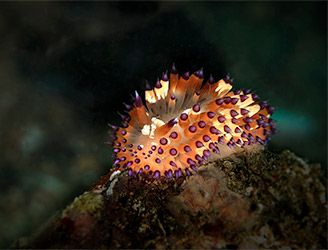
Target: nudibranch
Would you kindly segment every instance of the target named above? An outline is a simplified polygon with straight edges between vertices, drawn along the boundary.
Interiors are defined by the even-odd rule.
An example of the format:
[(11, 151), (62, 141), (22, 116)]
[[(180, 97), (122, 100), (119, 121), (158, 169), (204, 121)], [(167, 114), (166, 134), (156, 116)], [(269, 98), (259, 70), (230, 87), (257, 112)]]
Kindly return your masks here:
[(204, 81), (203, 69), (192, 74), (188, 72), (180, 76), (173, 65), (170, 74), (164, 73), (153, 88), (146, 86), (145, 96), (146, 106), (136, 91), (132, 106), (125, 104), (128, 114), (122, 115), (123, 123), (121, 127), (112, 126), (114, 130), (114, 164), (118, 170), (127, 170), (130, 176), (145, 175), (158, 179), (162, 177), (175, 178), (192, 175), (193, 171), (197, 171), (197, 167), (207, 161), (228, 156), (243, 148), (254, 145), (264, 145), (275, 130), (275, 125), (270, 117), (273, 111), (272, 107), (265, 102), (260, 102), (257, 95), (249, 90), (242, 90), (232, 91), (232, 79), (228, 76), (216, 82), (211, 75), (208, 81)]

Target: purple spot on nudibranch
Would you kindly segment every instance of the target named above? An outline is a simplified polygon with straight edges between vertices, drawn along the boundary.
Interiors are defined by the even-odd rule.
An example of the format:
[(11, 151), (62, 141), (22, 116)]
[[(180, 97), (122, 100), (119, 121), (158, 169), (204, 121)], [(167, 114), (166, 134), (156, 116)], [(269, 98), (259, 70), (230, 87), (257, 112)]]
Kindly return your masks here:
[(239, 90), (237, 90), (233, 91), (234, 95), (239, 95), (241, 92), (240, 88)]
[(150, 84), (149, 84), (147, 80), (145, 87), (145, 88), (147, 91), (152, 90), (152, 88)]
[(152, 145), (151, 148), (151, 150), (155, 151), (156, 150), (156, 146), (154, 145)]
[(176, 163), (172, 161), (171, 160), (169, 164), (174, 167), (177, 167)]
[(270, 106), (269, 107), (268, 105), (267, 110), (270, 115), (273, 114), (273, 113), (275, 109), (274, 107)]
[(263, 101), (259, 103), (260, 107), (261, 111), (262, 110), (268, 106), (268, 105), (267, 101)]
[(130, 167), (133, 163), (132, 161), (128, 161), (126, 164), (126, 167)]
[(213, 119), (211, 118), (215, 117), (215, 113), (211, 111), (207, 112), (207, 114), (208, 118)]
[(189, 126), (188, 130), (192, 133), (196, 132), (197, 129), (196, 126), (192, 125), (190, 126)]
[(224, 136), (220, 136), (219, 138), (218, 136), (218, 143), (223, 144), (224, 142)]
[(215, 83), (215, 79), (213, 77), (211, 73), (208, 81), (210, 84), (214, 84)]
[(231, 97), (224, 97), (224, 102), (225, 104), (229, 104), (231, 101)]
[(249, 110), (243, 108), (242, 107), (240, 111), (242, 115), (245, 115), (249, 113)]
[(194, 165), (197, 163), (190, 158), (188, 158), (187, 161), (188, 164), (190, 165)]
[(231, 121), (233, 124), (237, 124), (238, 121), (235, 117), (231, 119)]
[(234, 117), (238, 115), (238, 112), (237, 111), (232, 109), (230, 112), (230, 114), (233, 118)]
[(111, 124), (107, 124), (112, 128), (113, 131), (111, 132), (116, 132), (119, 128), (119, 127)]
[(172, 119), (168, 122), (168, 126), (173, 127), (177, 122), (178, 121), (174, 118)]
[(149, 165), (145, 165), (144, 168), (144, 169), (148, 171), (150, 168), (150, 166)]
[(222, 123), (227, 119), (225, 117), (220, 115), (218, 118), (217, 118), (220, 123)]
[(185, 72), (182, 76), (182, 77), (184, 80), (188, 80), (190, 76), (190, 73), (189, 72)]
[(265, 122), (264, 122), (262, 126), (264, 128), (269, 127), (269, 123)]
[(162, 148), (160, 146), (158, 149), (158, 153), (161, 154), (165, 153), (164, 152)]
[(137, 91), (135, 91), (135, 102), (134, 102), (136, 107), (141, 107), (143, 105), (142, 100)]
[(169, 142), (168, 141), (166, 138), (161, 138), (160, 140), (160, 144), (165, 145)]
[(186, 167), (185, 172), (187, 176), (191, 176), (192, 175), (188, 168), (187, 169)]
[(209, 145), (210, 150), (211, 149), (215, 148), (215, 145), (212, 141)]
[(200, 110), (200, 105), (198, 104), (193, 105), (193, 108), (192, 108), (194, 112), (199, 112)]
[(256, 141), (260, 143), (260, 144), (264, 144), (264, 141), (260, 138), (257, 136), (256, 137)]
[(161, 164), (161, 160), (158, 158), (156, 158), (155, 162), (159, 164), (160, 162)]
[(203, 121), (199, 121), (198, 124), (198, 125), (200, 128), (204, 128), (206, 125), (207, 124)]
[(155, 179), (159, 179), (160, 177), (160, 171), (156, 170), (154, 173), (154, 177)]
[(172, 178), (172, 170), (168, 170), (165, 174), (167, 178)]
[(241, 133), (241, 129), (238, 127), (235, 128), (235, 133)]
[(125, 115), (125, 114), (118, 113), (123, 121), (126, 121), (131, 119), (129, 115)]
[(196, 141), (196, 143), (195, 144), (197, 148), (200, 148), (204, 146), (202, 142), (200, 141)]
[(160, 79), (158, 79), (155, 85), (156, 88), (161, 88), (162, 86), (162, 85), (159, 80)]
[(168, 80), (168, 75), (166, 71), (162, 76), (162, 80), (164, 81), (168, 81), (169, 79)]
[(242, 132), (241, 137), (246, 138), (248, 138), (247, 134), (244, 132)]
[(246, 117), (242, 120), (246, 123), (252, 123), (253, 121), (253, 119), (249, 117)]
[(206, 150), (203, 151), (204, 156), (209, 157), (211, 155), (210, 151), (206, 149)]
[(178, 170), (178, 177), (181, 177), (182, 175), (182, 171), (180, 167)]
[(236, 98), (231, 98), (231, 104), (235, 105), (238, 101), (240, 99)]
[(203, 159), (200, 155), (196, 154), (195, 159), (200, 163), (202, 163)]
[(176, 139), (178, 137), (178, 133), (176, 132), (172, 132), (170, 135), (171, 138)]
[(246, 89), (242, 91), (244, 92), (243, 93), (246, 95), (250, 93), (252, 91), (250, 89)]
[(195, 74), (197, 77), (202, 79), (203, 77), (204, 79), (203, 70), (204, 69), (201, 69), (197, 71), (196, 70)]
[(173, 74), (177, 74), (178, 73), (174, 63), (172, 64), (171, 73)]
[(248, 138), (250, 142), (254, 142), (255, 140), (254, 136), (253, 135), (249, 133)]
[(226, 133), (230, 133), (231, 131), (230, 127), (226, 125), (224, 125), (224, 130)]
[(252, 94), (252, 98), (254, 101), (258, 101), (259, 99), (258, 95), (254, 93)]
[(206, 135), (203, 136), (203, 141), (206, 142), (210, 141), (211, 140), (210, 136)]
[(217, 100), (215, 101), (217, 105), (222, 105), (224, 102), (224, 100), (220, 98), (219, 99), (215, 99)]
[(175, 148), (171, 148), (173, 149), (169, 149), (171, 150), (169, 151), (172, 156), (175, 156), (177, 154), (177, 150)]
[(120, 159), (116, 159), (113, 164), (116, 165), (120, 162)]
[(212, 152), (214, 152), (216, 154), (220, 154), (220, 151), (218, 147), (214, 147), (212, 150)]
[(243, 102), (247, 99), (248, 99), (248, 96), (246, 95), (240, 95), (240, 99), (242, 103)]
[(202, 156), (203, 162), (204, 162), (208, 161), (208, 157), (204, 155)]
[(217, 135), (221, 133), (216, 127), (212, 126), (210, 128), (210, 133), (215, 134)]
[(188, 115), (186, 113), (183, 113), (180, 115), (180, 119), (184, 121), (188, 119)]
[(271, 132), (265, 129), (263, 131), (263, 135), (266, 136), (271, 134)]
[(257, 121), (258, 126), (262, 127), (261, 126), (265, 123), (263, 120), (259, 119)]
[(186, 145), (185, 147), (184, 145), (184, 151), (186, 152), (190, 152), (193, 150), (189, 147), (191, 146)]
[(233, 148), (235, 147), (235, 144), (229, 141), (227, 144), (228, 147), (232, 149)]
[(122, 121), (122, 127), (124, 128), (128, 128), (129, 124), (128, 126), (128, 122), (124, 121), (123, 123)]
[(190, 167), (193, 171), (197, 172), (197, 168), (195, 164), (191, 164), (193, 165), (190, 165)]

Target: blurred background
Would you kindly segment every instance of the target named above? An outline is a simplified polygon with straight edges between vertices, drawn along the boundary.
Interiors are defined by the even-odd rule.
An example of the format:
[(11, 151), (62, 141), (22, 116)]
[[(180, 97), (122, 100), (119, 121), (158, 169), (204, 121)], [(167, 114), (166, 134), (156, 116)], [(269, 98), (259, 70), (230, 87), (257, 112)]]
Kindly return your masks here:
[(107, 123), (119, 124), (118, 111), (123, 111), (123, 102), (130, 102), (133, 90), (143, 91), (146, 79), (152, 83), (174, 62), (180, 72), (195, 71), (203, 67), (207, 78), (211, 72), (217, 80), (229, 72), (235, 80), (235, 88), (250, 88), (276, 108), (274, 118), (277, 122), (278, 132), (269, 144), (269, 148), (277, 153), (288, 148), (310, 162), (318, 162), (326, 170), (327, 71), (326, 52), (327, 36), (327, 2), (287, 2), (273, 3), (267, 2), (239, 3), (212, 2), (208, 3), (186, 2), (81, 2), (38, 2), (33, 3), (15, 2), (1, 2), (0, 7), (0, 159), (0, 247), (7, 247), (18, 237), (27, 236), (52, 215), (63, 208), (75, 197), (91, 186), (100, 176), (107, 173), (111, 166), (111, 149), (104, 144), (108, 129)]

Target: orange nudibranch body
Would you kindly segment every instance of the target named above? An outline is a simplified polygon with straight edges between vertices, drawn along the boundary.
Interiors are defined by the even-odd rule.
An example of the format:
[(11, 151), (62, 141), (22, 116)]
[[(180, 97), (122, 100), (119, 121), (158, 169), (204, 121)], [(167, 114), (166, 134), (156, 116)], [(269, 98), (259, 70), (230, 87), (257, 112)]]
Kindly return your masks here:
[(116, 167), (121, 170), (127, 169), (129, 175), (144, 174), (158, 178), (162, 176), (169, 178), (187, 176), (191, 175), (193, 171), (196, 171), (198, 166), (211, 159), (222, 158), (230, 155), (245, 147), (256, 144), (261, 145), (265, 144), (275, 129), (275, 125), (270, 117), (274, 109), (265, 102), (259, 102), (257, 95), (247, 90), (232, 91), (232, 80), (229, 76), (216, 82), (211, 77), (208, 81), (204, 82), (202, 69), (189, 76), (189, 72), (179, 77), (174, 67), (169, 76), (165, 73), (153, 89), (148, 88), (145, 92), (145, 106), (137, 92), (133, 106), (126, 105), (130, 109), (127, 116), (123, 117), (123, 127), (114, 127), (115, 133), (115, 139), (113, 143)]

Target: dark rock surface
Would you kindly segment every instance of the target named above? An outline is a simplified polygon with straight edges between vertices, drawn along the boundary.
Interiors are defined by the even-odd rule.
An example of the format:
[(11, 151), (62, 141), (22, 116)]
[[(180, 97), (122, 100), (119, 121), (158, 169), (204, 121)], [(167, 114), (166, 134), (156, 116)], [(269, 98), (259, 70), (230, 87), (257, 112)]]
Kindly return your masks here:
[(122, 173), (109, 181), (110, 174), (104, 177), (90, 190), (77, 197), (66, 209), (56, 215), (34, 234), (28, 238), (21, 238), (11, 246), (15, 248), (145, 248), (168, 249), (193, 248), (298, 248), (327, 248), (326, 230), (327, 226), (326, 216), (327, 212), (327, 205), (325, 191), (325, 179), (320, 170), (320, 166), (316, 164), (309, 164), (289, 151), (276, 154), (266, 151), (248, 152), (201, 166), (197, 174), (185, 180), (181, 179), (173, 181), (156, 181), (144, 179), (132, 179), (127, 177), (126, 173)]

